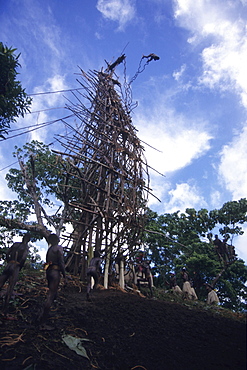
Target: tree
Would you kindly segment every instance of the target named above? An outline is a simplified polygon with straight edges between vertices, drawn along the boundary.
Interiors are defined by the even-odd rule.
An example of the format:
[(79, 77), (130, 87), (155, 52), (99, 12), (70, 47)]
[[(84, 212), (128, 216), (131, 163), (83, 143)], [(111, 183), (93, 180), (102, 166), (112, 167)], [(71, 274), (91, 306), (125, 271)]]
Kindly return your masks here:
[[(68, 217), (69, 207), (69, 202), (76, 196), (73, 187), (69, 187), (72, 180), (74, 185), (77, 180), (66, 173), (67, 161), (52, 153), (47, 145), (36, 141), (32, 141), (21, 148), (15, 147), (14, 157), (17, 157), (19, 163), (20, 169), (11, 169), (6, 176), (8, 187), (17, 194), (18, 200), (0, 202), (0, 225), (8, 229), (17, 229), (26, 230), (36, 234), (38, 238), (49, 236), (51, 226), (58, 235), (64, 227)], [(53, 214), (49, 210), (53, 209)], [(33, 214), (35, 217), (35, 222), (33, 219)]]
[[(179, 284), (182, 284), (180, 271), (182, 267), (186, 266), (191, 277), (193, 278), (199, 299), (206, 299), (207, 292), (203, 284), (207, 282), (215, 284), (219, 290), (222, 306), (236, 310), (243, 310), (247, 293), (247, 289), (245, 285), (247, 278), (247, 269), (243, 261), (239, 259), (228, 265), (223, 264), (214, 249), (213, 245), (206, 240), (205, 236), (216, 227), (220, 227), (220, 232), (225, 233), (226, 227), (231, 226), (231, 236), (242, 234), (242, 229), (240, 225), (245, 222), (247, 211), (245, 198), (237, 202), (227, 202), (220, 210), (216, 210), (209, 212), (204, 209), (197, 211), (194, 209), (186, 209), (185, 213), (176, 212), (171, 214), (158, 215), (150, 210), (147, 211), (148, 221), (146, 227), (145, 245), (149, 248), (152, 260), (155, 265), (154, 272), (157, 277), (156, 284), (164, 285), (164, 283), (168, 278), (168, 274), (171, 270), (176, 271)], [(222, 224), (226, 226), (221, 227)]]
[(225, 237), (229, 235), (231, 239), (231, 242), (233, 242), (234, 236), (241, 235), (244, 233), (240, 225), (244, 224), (247, 220), (247, 199), (243, 198), (238, 201), (230, 201), (225, 203), (220, 210), (218, 210), (216, 219), (219, 224), (223, 225), (219, 230), (220, 234)]
[(162, 215), (158, 215), (155, 211), (154, 213), (151, 209), (147, 209), (146, 214), (147, 219), (146, 226), (146, 232), (144, 240), (145, 247), (149, 250), (150, 258), (155, 265), (152, 270), (154, 275), (156, 275), (156, 285), (164, 286), (164, 282), (166, 278), (170, 271), (174, 269), (174, 261), (176, 257), (179, 253), (179, 244), (175, 241), (176, 227), (179, 216), (177, 214), (169, 215), (171, 214)]
[(3, 45), (0, 41), (0, 136), (3, 140), (8, 133), (8, 131), (11, 122), (15, 122), (17, 117), (21, 116), (23, 117), (25, 113), (30, 111), (31, 98), (26, 95), (25, 89), (23, 89), (20, 82), (16, 79), (18, 74), (17, 69), (20, 65), (19, 61), (20, 54), (16, 55), (14, 54), (16, 50)]
[(246, 311), (247, 291), (246, 285), (247, 277), (247, 269), (245, 265), (243, 260), (239, 259), (236, 261), (227, 268), (225, 272), (222, 276), (218, 281), (217, 286), (219, 293), (220, 301), (223, 302), (223, 306), (227, 308), (232, 309), (235, 311)]

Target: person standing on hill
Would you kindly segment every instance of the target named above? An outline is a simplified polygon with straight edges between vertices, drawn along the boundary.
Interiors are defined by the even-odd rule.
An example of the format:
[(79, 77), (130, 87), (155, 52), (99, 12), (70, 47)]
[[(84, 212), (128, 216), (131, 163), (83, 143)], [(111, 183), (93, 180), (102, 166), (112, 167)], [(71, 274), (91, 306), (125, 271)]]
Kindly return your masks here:
[(141, 282), (148, 282), (148, 285), (150, 292), (151, 297), (153, 298), (153, 279), (150, 265), (151, 261), (143, 258), (142, 256), (136, 267), (137, 281), (138, 290), (140, 291), (141, 289)]
[(26, 260), (28, 253), (28, 243), (31, 239), (29, 232), (22, 237), (22, 242), (17, 242), (12, 245), (6, 255), (7, 265), (4, 269), (0, 278), (0, 291), (8, 279), (9, 283), (7, 290), (4, 303), (3, 310), (4, 314), (6, 315), (8, 308), (9, 302), (13, 292), (16, 282), (17, 282), (19, 273), (23, 266)]
[(89, 300), (89, 294), (91, 290), (91, 279), (93, 276), (94, 282), (93, 289), (96, 289), (98, 284), (99, 276), (102, 272), (101, 266), (101, 262), (100, 253), (97, 251), (94, 252), (94, 257), (90, 260), (89, 265), (87, 271), (87, 278), (88, 282), (87, 287), (87, 300)]
[(46, 300), (42, 311), (37, 321), (43, 326), (47, 319), (51, 306), (57, 295), (59, 285), (62, 273), (65, 280), (65, 285), (67, 284), (67, 280), (65, 270), (65, 266), (62, 246), (58, 245), (59, 241), (59, 237), (55, 234), (50, 234), (47, 240), (49, 245), (49, 248), (46, 255), (46, 265), (45, 263), (46, 276), (48, 284), (48, 288), (49, 288)]

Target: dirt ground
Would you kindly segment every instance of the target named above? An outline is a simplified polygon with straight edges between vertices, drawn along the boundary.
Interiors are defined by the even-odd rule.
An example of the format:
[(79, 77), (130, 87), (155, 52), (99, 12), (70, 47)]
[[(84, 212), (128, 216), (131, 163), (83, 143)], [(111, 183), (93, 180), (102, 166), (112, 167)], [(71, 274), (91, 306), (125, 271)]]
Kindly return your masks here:
[[(246, 370), (246, 328), (244, 315), (236, 314), (217, 308), (210, 308), (204, 304), (178, 301), (170, 296), (165, 300), (144, 297), (114, 289), (93, 291), (91, 302), (86, 301), (85, 286), (74, 276), (66, 287), (61, 286), (58, 298), (53, 307), (48, 321), (49, 325), (53, 326), (53, 330), (41, 330), (35, 324), (35, 319), (45, 299), (47, 291), (44, 274), (24, 276), (19, 282), (16, 288), (17, 295), (10, 305), (10, 315), (9, 319), (0, 318), (0, 366), (1, 370), (24, 369), (28, 370), (51, 369), (67, 370), (72, 369), (139, 370), (143, 369), (150, 370), (202, 369), (209, 370), (218, 369)], [(75, 338), (80, 338), (88, 358), (82, 356), (71, 349), (65, 343), (62, 337), (69, 335)]]

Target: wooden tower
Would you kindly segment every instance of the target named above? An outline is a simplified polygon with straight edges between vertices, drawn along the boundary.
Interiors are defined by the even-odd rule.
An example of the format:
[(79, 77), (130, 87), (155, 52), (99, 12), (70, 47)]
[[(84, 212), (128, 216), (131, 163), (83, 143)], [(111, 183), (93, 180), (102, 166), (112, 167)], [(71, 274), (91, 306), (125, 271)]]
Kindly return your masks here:
[[(131, 103), (124, 100), (123, 96), (130, 96), (128, 91), (124, 90), (115, 74), (115, 67), (124, 61), (125, 56), (123, 55), (111, 65), (108, 64), (106, 70), (85, 72), (81, 70), (81, 84), (82, 92), (77, 91), (74, 95), (76, 102), (71, 104), (67, 107), (75, 114), (80, 123), (75, 127), (68, 125), (68, 136), (59, 141), (65, 149), (62, 155), (68, 162), (70, 176), (76, 178), (77, 187), (75, 199), (70, 202), (73, 231), (70, 236), (73, 243), (67, 263), (67, 268), (77, 274), (80, 260), (82, 264), (82, 275), (85, 275), (86, 260), (91, 258), (94, 250), (100, 251), (105, 261), (105, 276), (107, 275), (110, 262), (119, 252), (125, 250), (130, 256), (139, 246), (143, 229), (145, 209), (149, 191), (149, 182), (148, 167), (144, 155), (144, 149), (137, 135), (137, 131), (132, 122), (131, 115)], [(81, 256), (87, 256), (87, 258), (81, 260)]]

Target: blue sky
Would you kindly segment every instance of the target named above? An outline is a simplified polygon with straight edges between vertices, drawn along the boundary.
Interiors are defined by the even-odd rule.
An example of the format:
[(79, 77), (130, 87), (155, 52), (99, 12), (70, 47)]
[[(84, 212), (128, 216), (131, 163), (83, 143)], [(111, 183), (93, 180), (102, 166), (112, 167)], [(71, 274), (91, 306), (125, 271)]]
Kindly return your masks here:
[[(247, 50), (247, 0), (63, 0), (0, 0), (0, 42), (17, 48), (21, 55), (20, 79), (29, 94), (78, 88), (78, 66), (86, 71), (106, 67), (105, 60), (112, 62), (124, 52), (126, 56), (127, 76), (129, 80), (135, 75), (142, 55), (157, 54), (161, 60), (151, 62), (132, 84), (133, 102), (139, 102), (133, 113), (133, 123), (137, 128), (141, 139), (161, 151), (156, 151), (145, 145), (148, 164), (163, 173), (165, 178), (151, 171), (151, 185), (156, 196), (162, 200), (161, 204), (154, 198), (150, 198), (149, 206), (160, 214), (167, 212), (184, 211), (187, 207), (212, 209), (219, 208), (228, 201), (247, 197)], [(49, 144), (54, 141), (53, 136), (57, 133), (64, 133), (64, 127), (61, 121), (25, 134), (16, 136), (20, 132), (15, 130), (68, 116), (68, 111), (63, 108), (71, 93), (33, 95), (32, 112), (12, 125), (8, 140), (0, 143), (1, 170), (15, 161), (12, 155), (15, 145), (21, 146), (33, 138)], [(247, 262), (247, 227), (246, 234), (234, 241), (238, 255)], [(7, 169), (0, 171), (0, 185), (2, 199), (10, 199), (14, 196), (6, 187), (4, 179)], [(122, 64), (115, 70), (121, 81), (124, 72)]]

